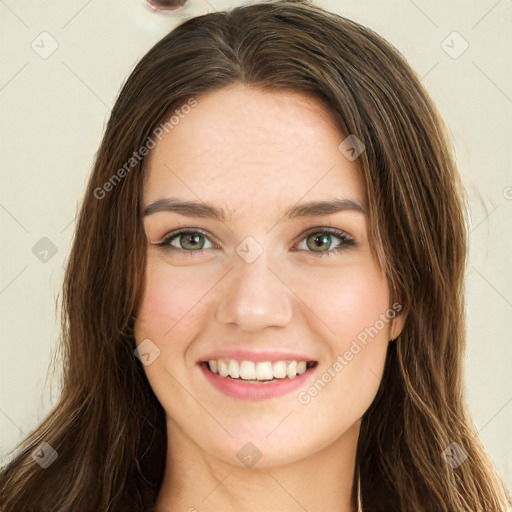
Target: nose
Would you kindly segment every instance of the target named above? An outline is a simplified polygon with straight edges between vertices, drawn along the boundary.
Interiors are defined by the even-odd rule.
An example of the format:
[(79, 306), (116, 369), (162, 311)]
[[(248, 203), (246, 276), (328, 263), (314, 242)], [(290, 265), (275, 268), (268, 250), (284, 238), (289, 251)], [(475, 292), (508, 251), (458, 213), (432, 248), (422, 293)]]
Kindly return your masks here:
[(235, 266), (227, 275), (219, 290), (221, 298), (218, 304), (216, 317), (217, 321), (227, 324), (235, 324), (243, 331), (255, 332), (270, 326), (284, 326), (291, 322), (292, 314), (291, 292), (279, 277), (277, 273), (268, 267), (268, 261), (264, 253), (253, 262), (249, 263), (241, 259), (236, 262)]

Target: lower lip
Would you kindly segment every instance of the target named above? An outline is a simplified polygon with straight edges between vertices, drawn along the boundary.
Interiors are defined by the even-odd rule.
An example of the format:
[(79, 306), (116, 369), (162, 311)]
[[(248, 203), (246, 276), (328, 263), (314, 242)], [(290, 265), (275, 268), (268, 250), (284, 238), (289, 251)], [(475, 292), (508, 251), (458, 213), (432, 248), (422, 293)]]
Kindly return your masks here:
[(282, 396), (297, 390), (303, 386), (311, 378), (316, 366), (309, 368), (306, 372), (291, 379), (287, 378), (273, 382), (260, 384), (253, 384), (220, 376), (212, 372), (208, 369), (207, 364), (200, 364), (200, 367), (207, 380), (216, 388), (223, 393), (231, 397), (252, 401), (258, 401)]

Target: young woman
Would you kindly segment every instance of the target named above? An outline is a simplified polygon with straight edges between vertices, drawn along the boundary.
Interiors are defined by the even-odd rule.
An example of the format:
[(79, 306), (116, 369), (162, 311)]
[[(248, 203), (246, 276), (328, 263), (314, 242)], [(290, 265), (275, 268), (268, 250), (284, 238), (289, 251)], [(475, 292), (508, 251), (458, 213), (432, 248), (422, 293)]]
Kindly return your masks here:
[(190, 19), (163, 38), (142, 59), (125, 84), (111, 114), (81, 208), (64, 287), (63, 330), (65, 373), (60, 401), (1, 473), (0, 506), (3, 512), (44, 511), (230, 511), (413, 512), (506, 511), (511, 500), (479, 440), (464, 403), (461, 367), (465, 341), (463, 290), (467, 235), (461, 185), (437, 111), (414, 73), (395, 49), (367, 28), (304, 2), (273, 2), (246, 6)]

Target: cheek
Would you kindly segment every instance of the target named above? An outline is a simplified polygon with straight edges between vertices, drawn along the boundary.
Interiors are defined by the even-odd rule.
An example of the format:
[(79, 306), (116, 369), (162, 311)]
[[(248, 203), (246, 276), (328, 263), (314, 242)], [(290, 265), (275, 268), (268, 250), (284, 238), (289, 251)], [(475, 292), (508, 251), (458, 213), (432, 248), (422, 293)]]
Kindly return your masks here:
[(146, 284), (145, 293), (141, 310), (139, 316), (139, 321), (152, 331), (163, 333), (173, 325), (178, 318), (176, 307), (181, 303), (180, 296), (183, 292), (182, 288), (178, 284), (166, 278), (165, 273), (155, 268), (148, 266), (146, 277)]
[[(390, 312), (388, 285), (385, 276), (375, 267), (369, 264), (346, 267), (336, 273), (332, 273), (323, 288), (324, 293), (317, 292), (309, 295), (314, 302), (323, 324), (327, 326), (330, 332), (327, 344), (328, 357), (319, 372), (313, 385), (299, 399), (300, 403), (310, 405), (312, 410), (321, 416), (330, 414), (337, 419), (332, 423), (334, 430), (341, 425), (345, 428), (356, 419), (361, 417), (370, 405), (378, 390), (384, 367), (390, 332), (390, 322), (386, 314)], [(338, 404), (338, 408), (332, 409), (333, 403)]]
[(165, 343), (172, 338), (183, 338), (176, 333), (188, 333), (189, 338), (194, 324), (194, 320), (199, 310), (198, 304), (204, 292), (200, 286), (200, 281), (182, 270), (178, 272), (154, 258), (155, 260), (150, 259), (147, 267), (145, 293), (136, 324), (136, 335), (137, 339), (144, 337), (154, 338), (161, 343)]
[[(302, 295), (307, 297), (306, 301), (328, 329), (341, 349), (345, 346), (347, 341), (357, 337), (360, 333), (374, 325), (389, 308), (389, 293), (386, 277), (375, 266), (365, 262), (355, 265), (350, 265), (322, 275), (317, 275), (304, 284)], [(389, 333), (389, 322), (383, 326), (378, 322), (384, 338)]]
[(150, 365), (145, 365), (144, 370), (154, 393), (167, 411), (173, 411), (173, 415), (192, 406), (186, 402), (188, 395), (184, 396), (181, 388), (178, 382), (183, 382), (189, 377), (188, 373), (195, 363), (189, 356), (189, 349), (191, 342), (203, 328), (199, 316), (204, 313), (199, 302), (205, 293), (208, 283), (201, 284), (201, 280), (187, 269), (174, 269), (159, 258), (149, 256), (148, 261), (144, 296), (135, 325), (135, 337), (138, 344), (148, 338), (158, 348), (159, 354)]

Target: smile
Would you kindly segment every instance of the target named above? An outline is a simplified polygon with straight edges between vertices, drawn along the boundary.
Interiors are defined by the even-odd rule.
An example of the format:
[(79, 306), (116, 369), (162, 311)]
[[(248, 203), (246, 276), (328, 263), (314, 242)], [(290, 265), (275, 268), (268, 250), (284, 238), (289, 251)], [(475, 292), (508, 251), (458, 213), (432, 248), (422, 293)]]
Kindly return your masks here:
[(284, 360), (269, 362), (271, 361), (262, 361), (256, 362), (248, 360), (224, 359), (218, 359), (216, 360), (209, 360), (207, 364), (210, 371), (222, 377), (241, 380), (255, 383), (266, 382), (284, 378), (292, 379), (299, 375), (305, 373), (307, 369), (312, 367), (317, 363), (313, 362), (291, 360), (291, 361)]
[(202, 373), (211, 384), (225, 395), (246, 400), (260, 400), (278, 397), (298, 389), (311, 379), (314, 370), (318, 363), (314, 361), (281, 360), (277, 361), (260, 361), (256, 362), (248, 360), (224, 359), (211, 359), (200, 363)]

